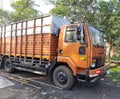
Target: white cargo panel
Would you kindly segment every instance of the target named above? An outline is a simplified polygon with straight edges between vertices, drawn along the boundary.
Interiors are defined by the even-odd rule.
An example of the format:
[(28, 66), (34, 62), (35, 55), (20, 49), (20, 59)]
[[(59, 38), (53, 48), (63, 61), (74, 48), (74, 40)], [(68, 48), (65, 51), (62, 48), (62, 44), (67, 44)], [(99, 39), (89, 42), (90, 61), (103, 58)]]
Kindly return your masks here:
[(1, 29), (2, 36), (1, 34), (1, 36), (10, 37), (11, 32), (12, 32), (12, 36), (11, 34), (12, 38), (14, 36), (27, 35), (36, 34), (45, 33), (49, 33), (56, 34), (56, 31), (61, 28), (62, 25), (70, 24), (71, 23), (67, 20), (63, 18), (58, 17), (54, 15), (48, 15), (50, 16), (45, 16), (41, 17), (28, 20), (23, 21), (16, 23), (11, 24), (6, 26), (2, 26)]

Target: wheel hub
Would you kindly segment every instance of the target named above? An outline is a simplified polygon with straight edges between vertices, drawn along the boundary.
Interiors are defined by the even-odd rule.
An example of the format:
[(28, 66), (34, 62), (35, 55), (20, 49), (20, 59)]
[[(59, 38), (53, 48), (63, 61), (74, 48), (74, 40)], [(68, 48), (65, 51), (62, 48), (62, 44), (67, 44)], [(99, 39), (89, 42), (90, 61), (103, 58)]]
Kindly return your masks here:
[(66, 83), (68, 78), (67, 79), (67, 75), (63, 72), (59, 72), (57, 75), (57, 81), (58, 79), (59, 83), (64, 84)]

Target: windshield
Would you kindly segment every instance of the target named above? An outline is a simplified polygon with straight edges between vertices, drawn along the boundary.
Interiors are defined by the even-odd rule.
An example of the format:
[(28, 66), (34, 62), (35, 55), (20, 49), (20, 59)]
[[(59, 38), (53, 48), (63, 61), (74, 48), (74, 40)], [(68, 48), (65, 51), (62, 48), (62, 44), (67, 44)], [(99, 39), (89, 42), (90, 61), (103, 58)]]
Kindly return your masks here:
[(104, 46), (104, 42), (102, 34), (99, 30), (91, 26), (89, 28), (92, 40), (93, 44), (93, 45), (100, 46)]

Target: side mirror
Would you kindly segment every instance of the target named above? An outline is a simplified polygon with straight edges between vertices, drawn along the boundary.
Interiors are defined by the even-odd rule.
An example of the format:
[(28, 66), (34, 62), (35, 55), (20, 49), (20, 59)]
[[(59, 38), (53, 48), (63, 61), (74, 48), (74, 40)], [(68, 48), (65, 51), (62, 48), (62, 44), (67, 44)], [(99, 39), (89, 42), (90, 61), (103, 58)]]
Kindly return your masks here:
[(81, 29), (78, 25), (76, 28), (76, 30), (77, 40), (80, 40)]
[(80, 24), (80, 26), (77, 26), (76, 30), (77, 40), (80, 40), (80, 43), (83, 44), (85, 43), (85, 39), (84, 30), (83, 24)]

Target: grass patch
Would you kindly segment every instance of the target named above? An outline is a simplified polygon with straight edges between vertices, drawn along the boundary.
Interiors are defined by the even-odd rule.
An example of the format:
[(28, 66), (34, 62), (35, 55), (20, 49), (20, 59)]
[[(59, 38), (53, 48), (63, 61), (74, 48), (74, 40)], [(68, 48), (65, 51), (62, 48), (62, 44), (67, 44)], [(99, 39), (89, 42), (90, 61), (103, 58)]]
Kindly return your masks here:
[(113, 79), (120, 80), (120, 66), (119, 66), (115, 68), (112, 68), (108, 71), (110, 72), (109, 75), (111, 79)]

